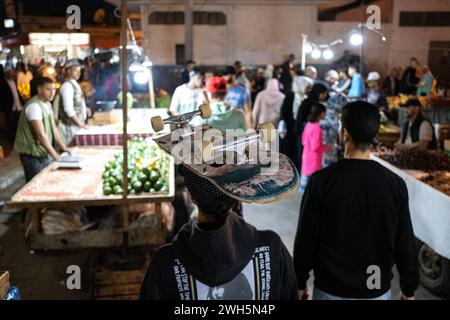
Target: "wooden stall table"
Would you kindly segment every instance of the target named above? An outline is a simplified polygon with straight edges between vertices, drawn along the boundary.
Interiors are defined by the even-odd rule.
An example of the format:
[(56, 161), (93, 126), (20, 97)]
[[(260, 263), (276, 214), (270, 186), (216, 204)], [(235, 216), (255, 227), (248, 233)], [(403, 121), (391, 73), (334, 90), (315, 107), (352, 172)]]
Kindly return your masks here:
[[(79, 248), (93, 248), (118, 247), (125, 243), (130, 246), (138, 246), (143, 245), (158, 246), (164, 243), (164, 228), (162, 223), (161, 206), (162, 202), (172, 201), (174, 197), (174, 166), (172, 158), (169, 167), (169, 189), (168, 193), (159, 192), (155, 193), (147, 193), (139, 195), (128, 195), (126, 199), (120, 195), (103, 195), (102, 186), (102, 173), (106, 164), (122, 149), (118, 147), (77, 147), (72, 150), (76, 155), (84, 158), (82, 169), (56, 169), (56, 163), (52, 163), (36, 176), (13, 196), (6, 204), (12, 208), (23, 208), (28, 210), (25, 228), (25, 236), (29, 243), (31, 249), (37, 250)], [(55, 235), (44, 234), (40, 229), (40, 213), (42, 208), (59, 208), (77, 206), (104, 206), (115, 205), (123, 208), (135, 203), (154, 203), (156, 222), (154, 226), (149, 227), (129, 228), (128, 210), (123, 210), (123, 224), (121, 228), (78, 231), (73, 231)]]

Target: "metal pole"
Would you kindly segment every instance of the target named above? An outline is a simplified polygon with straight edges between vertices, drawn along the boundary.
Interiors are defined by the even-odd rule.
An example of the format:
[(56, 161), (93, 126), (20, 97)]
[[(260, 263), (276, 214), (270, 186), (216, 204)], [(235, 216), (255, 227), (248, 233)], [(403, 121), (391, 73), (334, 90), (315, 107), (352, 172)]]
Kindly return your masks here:
[[(122, 104), (123, 122), (123, 199), (126, 200), (128, 193), (128, 147), (127, 142), (128, 138), (127, 125), (128, 114), (127, 105), (127, 97), (128, 87), (127, 78), (128, 72), (127, 49), (128, 36), (127, 33), (127, 15), (128, 17), (127, 8), (127, 0), (121, 0), (121, 49), (120, 53), (121, 75)], [(124, 240), (127, 241), (126, 233), (128, 232), (129, 221), (128, 220), (128, 206), (124, 203), (123, 210), (123, 218)]]
[(149, 79), (148, 83), (149, 87), (149, 92), (150, 106), (153, 110), (154, 109), (156, 108), (155, 101), (154, 83), (153, 81), (152, 68), (150, 67), (148, 71), (149, 71)]
[(307, 43), (307, 41), (308, 35), (304, 34), (302, 34), (302, 48), (301, 65), (301, 69), (304, 71), (306, 67), (306, 56), (305, 47)]
[(193, 60), (193, 10), (192, 12), (193, 4), (193, 0), (185, 0), (185, 59), (186, 61), (191, 60)]
[(360, 46), (360, 51), (359, 56), (360, 54), (359, 72), (361, 75), (362, 78), (363, 76), (363, 58), (364, 40), (365, 42), (364, 35), (364, 0), (361, 0), (360, 13), (360, 34), (363, 40)]

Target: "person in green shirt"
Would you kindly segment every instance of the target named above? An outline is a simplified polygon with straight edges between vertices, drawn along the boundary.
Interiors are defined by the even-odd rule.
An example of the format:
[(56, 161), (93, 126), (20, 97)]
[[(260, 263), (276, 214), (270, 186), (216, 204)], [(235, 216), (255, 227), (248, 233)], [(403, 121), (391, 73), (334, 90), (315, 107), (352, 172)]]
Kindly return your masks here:
[(221, 77), (211, 77), (206, 82), (205, 86), (210, 104), (212, 114), (210, 118), (203, 120), (203, 124), (220, 130), (224, 132), (228, 129), (239, 129), (246, 130), (246, 122), (243, 112), (232, 107), (224, 101), (227, 94), (227, 81)]
[(60, 134), (56, 126), (51, 103), (55, 95), (56, 90), (53, 80), (47, 77), (42, 77), (36, 80), (37, 94), (29, 100), (22, 110), (20, 115), (14, 147), (19, 154), (27, 182), (29, 181), (50, 163), (52, 158), (56, 161), (60, 161), (60, 154), (55, 150), (55, 144), (64, 152), (69, 152), (69, 150), (62, 141)]

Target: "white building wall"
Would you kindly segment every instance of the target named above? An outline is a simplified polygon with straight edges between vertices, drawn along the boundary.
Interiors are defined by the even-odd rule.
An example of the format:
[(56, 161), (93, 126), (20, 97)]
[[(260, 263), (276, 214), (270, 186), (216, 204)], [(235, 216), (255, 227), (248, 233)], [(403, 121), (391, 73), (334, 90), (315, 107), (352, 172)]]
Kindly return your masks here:
[[(212, 26), (194, 25), (194, 59), (201, 65), (220, 65), (231, 64), (236, 60), (240, 60), (247, 64), (281, 63), (287, 54), (294, 53), (300, 59), (301, 32), (308, 34), (311, 41), (318, 44), (327, 43), (342, 37), (357, 25), (353, 22), (317, 22), (317, 6), (297, 5), (241, 5), (237, 4), (227, 5), (206, 5), (200, 10), (209, 11), (223, 11), (227, 17), (227, 24), (223, 26)], [(429, 41), (450, 41), (450, 28), (393, 27), (399, 25), (400, 11), (450, 11), (450, 0), (394, 0), (393, 24), (382, 24), (382, 32), (386, 34), (388, 41), (382, 42), (380, 36), (370, 32), (365, 32), (364, 61), (372, 69), (385, 73), (390, 68), (397, 65), (406, 66), (413, 55), (425, 64), (428, 60)], [(148, 25), (148, 14), (143, 15), (144, 49), (156, 65), (175, 65), (175, 44), (184, 44), (184, 26)], [(183, 11), (183, 6), (169, 5), (148, 5), (148, 11)], [(345, 49), (358, 54), (359, 49), (350, 45), (347, 40), (344, 44), (333, 47), (337, 59)], [(307, 64), (328, 63), (322, 60), (315, 61), (308, 57)]]
[[(400, 27), (393, 30), (391, 34), (392, 44), (388, 57), (391, 66), (399, 65), (406, 66), (410, 57), (415, 57), (424, 64), (428, 64), (428, 59), (429, 45), (430, 41), (450, 41), (450, 27)], [(394, 9), (393, 26), (399, 26), (400, 11), (450, 11), (450, 0), (394, 0)]]

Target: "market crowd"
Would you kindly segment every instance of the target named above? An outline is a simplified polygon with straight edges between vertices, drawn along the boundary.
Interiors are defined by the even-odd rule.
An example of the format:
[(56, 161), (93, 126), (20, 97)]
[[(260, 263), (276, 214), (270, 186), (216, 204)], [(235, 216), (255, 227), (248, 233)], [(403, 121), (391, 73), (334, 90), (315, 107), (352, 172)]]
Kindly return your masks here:
[[(418, 265), (416, 247), (408, 206), (408, 192), (402, 179), (370, 159), (370, 148), (376, 137), (383, 117), (396, 118), (387, 105), (386, 96), (403, 93), (412, 97), (404, 105), (408, 118), (396, 148), (436, 148), (436, 142), (430, 121), (421, 114), (419, 97), (431, 95), (437, 87), (430, 70), (413, 58), (403, 72), (395, 67), (384, 81), (378, 72), (372, 70), (364, 80), (358, 63), (345, 56), (319, 80), (317, 69), (311, 65), (301, 71), (295, 64), (295, 56), (291, 55), (280, 67), (269, 66), (256, 70), (255, 76), (250, 80), (243, 64), (239, 61), (220, 72), (201, 72), (190, 60), (182, 74), (182, 84), (176, 88), (168, 104), (170, 112), (175, 115), (193, 111), (206, 101), (210, 103), (213, 115), (202, 123), (221, 130), (255, 128), (261, 123), (270, 122), (279, 130), (280, 151), (289, 157), (301, 175), (299, 191), (303, 194), (293, 258), (275, 232), (258, 230), (235, 212), (242, 206), (208, 181), (181, 167), (180, 172), (183, 177), (192, 201), (198, 208), (198, 217), (183, 225), (170, 243), (156, 250), (142, 286), (141, 295), (142, 299), (218, 298), (241, 299), (306, 299), (309, 295), (306, 284), (313, 269), (315, 280), (313, 299), (391, 299), (392, 266), (396, 265), (400, 275), (401, 299), (414, 299), (414, 293), (418, 286)], [(83, 90), (79, 83), (82, 68), (77, 60), (68, 60), (59, 73), (49, 72), (49, 68), (44, 68), (35, 76), (21, 63), (16, 69), (0, 68), (0, 104), (6, 115), (9, 136), (19, 154), (28, 181), (53, 160), (59, 160), (62, 152), (68, 152), (76, 131), (85, 128), (90, 109), (85, 105), (91, 90)], [(380, 271), (379, 278), (372, 286), (368, 286), (368, 269), (374, 266)], [(56, 74), (64, 75), (56, 95)], [(271, 288), (258, 288), (262, 276)], [(185, 276), (192, 277), (189, 285), (177, 282)], [(113, 73), (110, 82), (117, 84), (117, 75)]]
[[(412, 300), (419, 283), (417, 249), (410, 216), (406, 184), (401, 178), (371, 159), (370, 148), (374, 145), (383, 119), (397, 119), (398, 115), (389, 108), (386, 96), (403, 94), (409, 97), (404, 105), (407, 117), (400, 139), (394, 146), (400, 150), (412, 148), (437, 148), (431, 122), (421, 114), (419, 97), (433, 95), (437, 84), (427, 66), (420, 68), (418, 60), (413, 57), (404, 72), (396, 67), (384, 80), (376, 70), (369, 72), (367, 78), (363, 78), (359, 63), (346, 54), (338, 63), (339, 67), (327, 71), (323, 79), (319, 79), (317, 69), (311, 66), (299, 71), (293, 54), (280, 66), (257, 69), (255, 76), (249, 79), (243, 64), (239, 61), (220, 72), (201, 72), (195, 66), (195, 61), (189, 61), (182, 75), (182, 84), (176, 88), (169, 107), (172, 114), (180, 114), (193, 111), (207, 99), (212, 109), (212, 117), (201, 122), (214, 128), (223, 129), (255, 128), (261, 123), (270, 122), (278, 129), (280, 140), (280, 151), (288, 156), (301, 174), (300, 189), (302, 198), (293, 259), (278, 235), (271, 231), (262, 231), (245, 222), (240, 204), (222, 192), (210, 182), (181, 167), (180, 172), (184, 179), (192, 201), (199, 208), (196, 220), (192, 219), (180, 229), (171, 242), (156, 251), (141, 287), (141, 299), (307, 299), (311, 294), (306, 287), (310, 272), (314, 270), (314, 288), (311, 298), (319, 300), (351, 300), (355, 299), (388, 300), (393, 299), (391, 289), (392, 269), (395, 264), (400, 275), (401, 300)], [(260, 276), (264, 277), (270, 273), (270, 292), (258, 290)], [(379, 270), (374, 283), (369, 282), (372, 270)], [(192, 280), (184, 287), (181, 279), (185, 276)], [(259, 268), (270, 260), (270, 271)]]

